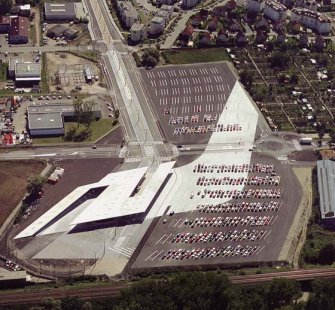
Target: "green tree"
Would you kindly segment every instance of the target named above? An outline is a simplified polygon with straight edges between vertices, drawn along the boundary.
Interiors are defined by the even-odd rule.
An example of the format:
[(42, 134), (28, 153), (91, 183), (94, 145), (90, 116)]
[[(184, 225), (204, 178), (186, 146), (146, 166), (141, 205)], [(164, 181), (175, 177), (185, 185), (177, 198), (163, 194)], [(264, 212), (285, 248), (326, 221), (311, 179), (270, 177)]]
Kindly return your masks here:
[(335, 245), (332, 243), (327, 243), (320, 249), (319, 256), (318, 260), (320, 264), (327, 265), (328, 265), (332, 264), (335, 260)]
[(278, 278), (273, 280), (269, 287), (266, 295), (268, 303), (270, 309), (275, 309), (280, 308), (284, 306), (292, 304), (293, 300), (299, 299), (302, 295), (301, 289), (297, 283), (287, 279), (283, 278)]
[(271, 68), (278, 67), (280, 68), (288, 66), (290, 58), (289, 57), (287, 53), (277, 51), (272, 54), (269, 59), (270, 63)]
[(12, 0), (0, 0), (0, 15), (4, 15), (10, 12), (12, 7)]
[(145, 49), (142, 55), (142, 64), (147, 67), (154, 67), (159, 62), (160, 56), (160, 52), (155, 48), (152, 47), (150, 48)]
[(79, 98), (75, 100), (73, 104), (74, 108), (74, 112), (75, 116), (74, 116), (77, 122), (77, 128), (75, 129), (78, 129), (80, 124), (85, 124), (85, 125), (87, 129), (91, 126), (90, 125), (93, 120), (93, 111), (94, 105), (95, 105), (93, 101), (86, 101), (84, 102), (80, 96)]
[(28, 192), (29, 193), (33, 196), (37, 196), (40, 191), (41, 193), (44, 183), (45, 185), (46, 179), (46, 178), (41, 176), (37, 176), (29, 180), (26, 188)]
[(295, 73), (293, 73), (290, 77), (290, 83), (293, 84), (297, 84), (298, 83), (298, 79), (299, 79), (297, 74)]
[(250, 90), (252, 86), (253, 80), (253, 75), (250, 71), (246, 70), (243, 70), (240, 74), (240, 79), (241, 83), (245, 86), (247, 90)]
[(49, 297), (42, 299), (41, 306), (46, 310), (61, 310), (61, 302), (58, 300), (54, 300), (53, 298)]

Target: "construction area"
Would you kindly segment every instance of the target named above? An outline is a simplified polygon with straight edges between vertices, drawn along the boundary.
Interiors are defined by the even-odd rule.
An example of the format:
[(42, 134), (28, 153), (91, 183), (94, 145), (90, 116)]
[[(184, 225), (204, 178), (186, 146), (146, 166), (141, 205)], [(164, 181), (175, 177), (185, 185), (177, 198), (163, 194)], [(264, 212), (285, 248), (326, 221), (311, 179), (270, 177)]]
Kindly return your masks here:
[(80, 57), (71, 53), (48, 53), (46, 57), (47, 66), (48, 70), (47, 75), (47, 80), (50, 86), (50, 91), (59, 91), (60, 89), (65, 93), (75, 92), (81, 90), (86, 93), (93, 94), (105, 93), (105, 88), (101, 87), (100, 78), (101, 77), (100, 68), (98, 64), (86, 58)]

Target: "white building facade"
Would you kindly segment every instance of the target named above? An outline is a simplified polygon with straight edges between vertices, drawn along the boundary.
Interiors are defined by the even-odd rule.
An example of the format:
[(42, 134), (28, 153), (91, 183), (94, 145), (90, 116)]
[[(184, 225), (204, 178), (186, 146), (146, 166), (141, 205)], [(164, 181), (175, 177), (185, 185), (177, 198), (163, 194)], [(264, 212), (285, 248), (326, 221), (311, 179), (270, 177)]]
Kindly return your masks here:
[(264, 8), (265, 4), (265, 1), (263, 0), (247, 0), (247, 12), (250, 13), (257, 13), (261, 12)]
[(286, 18), (286, 12), (287, 10), (285, 6), (278, 2), (271, 0), (267, 0), (265, 3), (264, 11), (264, 15), (268, 18), (274, 21), (282, 20)]
[(305, 9), (298, 8), (294, 8), (291, 12), (291, 21), (294, 22), (298, 22), (307, 28), (309, 28), (315, 31), (320, 34), (326, 34), (330, 32), (331, 30), (331, 21), (328, 17), (327, 15), (313, 11)]

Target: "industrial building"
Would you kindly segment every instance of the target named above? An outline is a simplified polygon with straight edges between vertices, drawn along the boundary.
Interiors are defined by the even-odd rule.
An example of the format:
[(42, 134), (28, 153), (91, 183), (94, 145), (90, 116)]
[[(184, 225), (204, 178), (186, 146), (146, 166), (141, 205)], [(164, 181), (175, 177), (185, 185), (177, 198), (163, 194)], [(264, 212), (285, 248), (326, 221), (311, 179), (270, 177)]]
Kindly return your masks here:
[(54, 3), (48, 3), (48, 2), (44, 4), (44, 8), (45, 20), (48, 21), (73, 21), (76, 17), (76, 9), (75, 4), (74, 2)]
[(18, 82), (37, 82), (41, 81), (41, 64), (39, 63), (25, 62), (17, 62), (16, 61), (14, 70), (15, 74), (15, 81)]
[(317, 161), (318, 188), (320, 200), (319, 204), (320, 206), (320, 211), (322, 220), (329, 220), (334, 221), (335, 217), (335, 162), (327, 159), (328, 160), (321, 160)]
[[(28, 118), (28, 127), (30, 136), (50, 136), (55, 135), (59, 136), (65, 134), (64, 122), (68, 121), (72, 121), (75, 115), (75, 111), (73, 105), (48, 104), (46, 105), (34, 105), (28, 106), (27, 110)], [(100, 108), (97, 104), (93, 109), (93, 118), (97, 119), (101, 119), (101, 112)]]
[(14, 44), (23, 44), (28, 43), (29, 39), (29, 19), (26, 17), (17, 16), (19, 17), (15, 17), (11, 18), (11, 22), (9, 34), (9, 43)]

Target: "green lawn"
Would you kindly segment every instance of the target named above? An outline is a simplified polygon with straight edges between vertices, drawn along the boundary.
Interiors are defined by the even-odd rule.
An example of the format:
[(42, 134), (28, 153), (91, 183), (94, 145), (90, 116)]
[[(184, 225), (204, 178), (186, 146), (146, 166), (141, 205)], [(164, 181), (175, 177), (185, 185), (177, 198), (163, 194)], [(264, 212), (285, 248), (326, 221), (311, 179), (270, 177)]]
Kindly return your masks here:
[(41, 92), (43, 93), (47, 93), (49, 92), (49, 88), (47, 74), (47, 60), (46, 53), (42, 53), (42, 57), (41, 60), (42, 64), (41, 75)]
[[(112, 121), (113, 123), (113, 119), (101, 119), (98, 121), (93, 121), (90, 127), (92, 134), (90, 138), (83, 142), (93, 142), (113, 128)], [(75, 143), (71, 141), (70, 142), (64, 141), (62, 137), (47, 137), (45, 138), (34, 138), (33, 140), (33, 144), (47, 144), (68, 143)], [(66, 122), (65, 125), (65, 131), (68, 131), (72, 126), (77, 127), (77, 123), (75, 122)], [(79, 127), (78, 132), (83, 129), (85, 128), (85, 126), (81, 124)], [(118, 127), (114, 126), (114, 129)]]
[(168, 64), (187, 64), (198, 63), (215, 62), (219, 61), (230, 60), (230, 58), (225, 48), (209, 48), (207, 49), (194, 49), (174, 51), (162, 51), (162, 55)]
[(35, 24), (31, 26), (29, 32), (30, 42), (34, 43), (32, 44), (35, 45), (36, 41), (36, 28)]
[(7, 81), (7, 74), (8, 64), (6, 63), (1, 63), (0, 66), (0, 81), (3, 82)]

